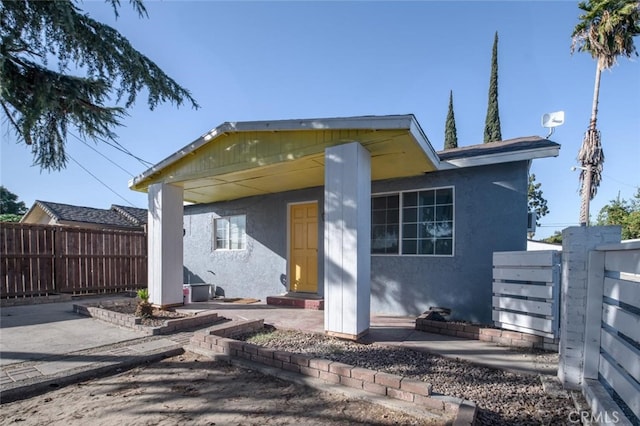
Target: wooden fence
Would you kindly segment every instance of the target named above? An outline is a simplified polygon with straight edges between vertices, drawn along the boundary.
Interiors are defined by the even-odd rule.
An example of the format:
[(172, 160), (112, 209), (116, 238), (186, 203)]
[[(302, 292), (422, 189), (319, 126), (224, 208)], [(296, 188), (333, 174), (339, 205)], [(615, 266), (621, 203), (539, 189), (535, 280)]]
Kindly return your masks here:
[(493, 309), (492, 316), (495, 325), (500, 328), (528, 333), (552, 339), (558, 338), (559, 332), (559, 302), (561, 267), (560, 263), (561, 253), (557, 251), (548, 251), (512, 252), (493, 252)]
[(0, 228), (0, 298), (9, 298), (42, 296), (54, 293), (103, 293), (124, 291), (147, 286), (147, 241), (145, 232), (105, 230), (12, 223), (1, 223)]
[[(595, 418), (616, 420), (611, 423), (618, 423), (617, 418), (625, 418), (619, 411), (615, 400), (623, 402), (627, 410), (625, 414), (629, 419), (635, 416), (635, 422), (640, 421), (640, 242), (633, 242), (601, 247), (589, 253), (587, 289), (587, 305), (585, 323), (585, 352), (583, 376), (583, 393), (589, 402)], [(626, 419), (619, 424), (632, 424)]]

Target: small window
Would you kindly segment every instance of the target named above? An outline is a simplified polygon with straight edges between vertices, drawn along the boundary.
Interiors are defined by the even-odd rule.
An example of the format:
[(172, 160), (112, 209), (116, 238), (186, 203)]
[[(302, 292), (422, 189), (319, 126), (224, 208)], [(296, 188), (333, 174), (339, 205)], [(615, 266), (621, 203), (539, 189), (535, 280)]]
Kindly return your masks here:
[(214, 250), (244, 250), (246, 247), (246, 215), (236, 215), (234, 216), (228, 216), (214, 219)]

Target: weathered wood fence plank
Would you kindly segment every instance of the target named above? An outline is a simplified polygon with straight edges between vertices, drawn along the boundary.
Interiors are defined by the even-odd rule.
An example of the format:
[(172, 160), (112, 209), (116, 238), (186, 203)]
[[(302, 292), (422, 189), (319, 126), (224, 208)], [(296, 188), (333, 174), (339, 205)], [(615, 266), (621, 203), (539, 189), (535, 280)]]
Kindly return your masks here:
[(13, 223), (3, 223), (0, 227), (0, 297), (5, 298), (26, 297), (59, 293), (83, 293), (123, 291), (147, 286), (147, 264), (146, 233), (125, 231), (105, 230)]

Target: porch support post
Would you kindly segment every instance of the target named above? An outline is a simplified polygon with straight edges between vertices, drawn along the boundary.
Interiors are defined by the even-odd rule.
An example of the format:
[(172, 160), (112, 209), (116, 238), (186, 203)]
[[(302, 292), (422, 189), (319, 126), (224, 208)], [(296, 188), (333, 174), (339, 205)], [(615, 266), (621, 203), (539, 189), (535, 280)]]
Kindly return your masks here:
[(325, 332), (330, 335), (352, 339), (357, 339), (368, 332), (370, 324), (370, 243), (371, 203), (371, 161), (369, 152), (358, 143), (354, 142), (325, 149), (324, 235), (324, 291), (325, 305), (324, 316)]
[(148, 218), (148, 288), (150, 296), (149, 300), (153, 305), (162, 307), (183, 305), (183, 188), (177, 186), (161, 183), (149, 185), (148, 192), (149, 205)]

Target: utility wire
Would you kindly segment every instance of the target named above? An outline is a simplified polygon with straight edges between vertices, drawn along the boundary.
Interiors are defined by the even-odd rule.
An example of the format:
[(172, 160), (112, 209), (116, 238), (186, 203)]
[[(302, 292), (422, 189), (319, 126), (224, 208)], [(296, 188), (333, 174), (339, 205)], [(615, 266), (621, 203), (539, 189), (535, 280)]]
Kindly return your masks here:
[(109, 186), (97, 177), (82, 165), (70, 155), (67, 153), (66, 155), (81, 168), (96, 180), (110, 191), (116, 195), (127, 203), (131, 206), (133, 207), (137, 207), (132, 203), (128, 200), (119, 194)]
[(153, 166), (153, 163), (147, 161), (135, 155), (115, 140), (113, 142), (105, 139), (98, 136), (93, 136), (93, 138), (98, 140), (108, 145), (117, 150), (126, 154), (140, 162), (140, 163), (146, 167), (150, 167)]
[(134, 174), (125, 169), (114, 161), (109, 158), (104, 154), (99, 151), (84, 140), (79, 137), (73, 133), (69, 132), (72, 136), (85, 145), (97, 153), (117, 167), (134, 178)]

